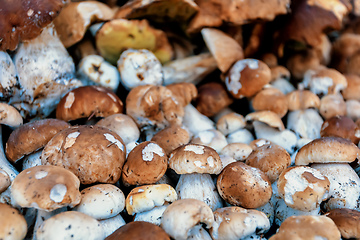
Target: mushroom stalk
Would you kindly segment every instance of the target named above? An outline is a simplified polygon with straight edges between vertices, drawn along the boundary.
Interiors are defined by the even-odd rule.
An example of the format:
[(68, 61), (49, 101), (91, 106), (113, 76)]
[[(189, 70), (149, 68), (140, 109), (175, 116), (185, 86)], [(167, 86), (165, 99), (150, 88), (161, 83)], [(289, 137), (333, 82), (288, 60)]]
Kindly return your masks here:
[(188, 234), (188, 236), (187, 240), (212, 240), (212, 239), (209, 233), (200, 225), (197, 225), (191, 229), (190, 230)]
[(67, 211), (67, 207), (62, 207), (64, 208), (60, 208), (53, 211), (47, 211), (39, 209), (37, 211), (36, 221), (34, 227), (33, 231), (33, 235), (32, 240), (36, 240), (36, 232), (37, 230), (44, 221), (59, 213)]
[(114, 217), (102, 220), (99, 220), (105, 234), (105, 237), (107, 237), (117, 230), (119, 228), (126, 224), (125, 220), (122, 218), (121, 214), (119, 214), (115, 216)]

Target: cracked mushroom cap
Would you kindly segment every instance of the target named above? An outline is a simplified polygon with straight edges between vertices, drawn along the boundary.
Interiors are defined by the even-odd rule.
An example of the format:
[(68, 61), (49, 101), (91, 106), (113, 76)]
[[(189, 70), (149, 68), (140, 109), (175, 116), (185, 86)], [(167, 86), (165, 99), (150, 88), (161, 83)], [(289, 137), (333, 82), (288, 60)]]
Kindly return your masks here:
[(271, 183), (274, 183), (283, 171), (290, 166), (291, 162), (291, 158), (289, 154), (285, 149), (280, 146), (276, 144), (271, 143), (255, 148), (247, 158), (245, 163), (250, 166), (255, 167), (263, 171), (268, 177)]
[(41, 209), (47, 211), (51, 211), (63, 207), (68, 206), (72, 207), (80, 203), (81, 197), (79, 190), (80, 182), (78, 178), (70, 171), (61, 167), (45, 165), (43, 166), (36, 166), (25, 170), (19, 173), (13, 181), (11, 187), (11, 194), (16, 204), (22, 207)]
[(6, 155), (8, 160), (12, 162), (16, 162), (24, 156), (32, 153), (44, 147), (50, 140), (55, 135), (62, 130), (71, 127), (68, 123), (64, 121), (56, 119), (43, 119), (27, 123), (15, 129), (10, 135), (6, 144)]
[(99, 117), (105, 117), (114, 114), (123, 112), (123, 103), (117, 96), (114, 92), (105, 88), (97, 86), (83, 86), (70, 91), (62, 98), (57, 106), (56, 111), (56, 118), (61, 119), (65, 121), (69, 121), (74, 120), (81, 118), (86, 118), (94, 116)]
[(276, 234), (272, 236), (269, 240), (278, 240), (295, 239), (300, 240), (319, 239), (336, 240), (340, 240), (341, 238), (340, 232), (333, 221), (329, 218), (325, 216), (306, 216), (292, 216), (286, 219), (281, 225)]
[(358, 143), (360, 139), (360, 130), (359, 128), (352, 119), (346, 116), (336, 116), (326, 120), (325, 121), (322, 125), (320, 133), (321, 137), (339, 137), (347, 139), (351, 141), (355, 144), (359, 144)]
[(278, 192), (288, 206), (295, 209), (303, 211), (311, 211), (317, 209), (322, 201), (329, 198), (329, 193), (330, 183), (327, 177), (323, 175), (317, 170), (309, 167), (303, 166), (298, 166), (294, 167), (291, 167), (282, 172), (279, 177), (277, 184)]
[(146, 238), (148, 240), (170, 240), (170, 238), (168, 234), (160, 227), (156, 225), (149, 222), (141, 221), (135, 221), (128, 223), (118, 229), (105, 239), (108, 240), (120, 240), (125, 239), (138, 240), (142, 240)]
[(157, 143), (150, 141), (146, 141), (139, 144), (130, 152), (124, 165), (122, 171), (122, 181), (125, 186), (134, 185), (155, 184), (164, 175), (167, 169), (167, 162), (168, 158), (165, 152)]
[(173, 202), (177, 200), (178, 198), (177, 194), (174, 188), (167, 184), (158, 184), (154, 185), (148, 185), (137, 187), (131, 190), (131, 191), (126, 198), (126, 209), (129, 215), (134, 215), (135, 213), (139, 213), (143, 212), (148, 211), (156, 207), (162, 206), (166, 203)]
[(266, 88), (257, 93), (253, 99), (252, 100), (252, 107), (253, 107), (255, 111), (263, 111), (268, 110), (274, 112), (279, 115), (280, 118), (284, 117), (286, 114), (288, 110), (288, 101), (285, 95), (279, 90), (275, 88), (269, 87), (271, 88)]
[(217, 174), (221, 171), (222, 167), (222, 163), (219, 155), (213, 148), (201, 145), (195, 144), (188, 144), (180, 147), (174, 150), (171, 154), (169, 160), (169, 168), (173, 169), (177, 174), (203, 173), (212, 174)]
[(270, 82), (271, 78), (271, 71), (269, 67), (265, 63), (260, 60), (252, 59), (244, 59), (236, 62), (230, 69), (227, 74), (225, 78), (225, 82), (227, 89), (231, 94), (235, 98), (239, 99), (245, 97), (252, 97), (263, 88), (263, 86)]
[(123, 193), (119, 188), (114, 185), (110, 184), (99, 184), (86, 188), (81, 191), (81, 201), (73, 210), (86, 214), (98, 220), (111, 218), (117, 215), (124, 209), (125, 205), (125, 197)]
[(9, 205), (4, 203), (0, 203), (0, 239), (4, 239), (20, 240), (25, 238), (27, 231), (27, 223), (23, 215), (19, 213), (19, 211)]
[(358, 239), (360, 238), (360, 212), (356, 210), (343, 208), (339, 209), (333, 209), (324, 215), (332, 219), (340, 231), (341, 233), (342, 238), (349, 239), (351, 238)]
[(180, 240), (187, 240), (190, 230), (198, 224), (201, 223), (206, 224), (206, 228), (212, 228), (214, 221), (214, 216), (212, 211), (210, 207), (205, 203), (199, 200), (193, 199), (181, 199), (174, 202), (167, 207), (162, 216), (161, 222), (161, 226), (172, 238)]
[(315, 94), (309, 90), (296, 90), (291, 92), (286, 95), (288, 101), (288, 105), (289, 111), (302, 110), (309, 109), (307, 108), (312, 108), (319, 109), (320, 107), (320, 98)]
[(66, 1), (62, 0), (38, 1), (12, 0), (6, 0), (1, 3), (0, 30), (0, 51), (11, 50), (11, 51), (15, 50), (20, 42), (26, 40), (30, 40), (41, 34), (43, 28), (52, 22), (54, 18), (58, 16)]
[(259, 235), (263, 233), (268, 231), (271, 226), (269, 220), (266, 215), (262, 212), (257, 210), (249, 210), (244, 208), (238, 207), (226, 207), (217, 209), (214, 213), (215, 221), (212, 228), (210, 230), (211, 235), (214, 240), (234, 240), (243, 239), (252, 235)]
[(270, 199), (272, 195), (272, 190), (271, 183), (266, 175), (262, 171), (257, 168), (249, 166), (241, 162), (235, 162), (226, 166), (218, 177), (217, 182), (217, 188), (220, 195), (223, 199), (232, 205), (240, 206), (246, 208), (257, 208), (262, 206), (266, 204)]
[(71, 127), (60, 132), (52, 138), (44, 148), (41, 157), (42, 164), (61, 166), (73, 172), (80, 180), (82, 184), (89, 184), (97, 182), (106, 183), (114, 183), (118, 181), (121, 175), (121, 171), (125, 160), (125, 147), (121, 138), (115, 133), (105, 128), (98, 126), (80, 126), (76, 127)]
[(350, 141), (343, 138), (337, 137), (323, 137), (314, 140), (302, 147), (298, 152), (295, 158), (295, 165), (307, 165), (311, 163), (338, 163), (345, 162), (349, 163), (359, 158), (360, 150), (355, 144)]

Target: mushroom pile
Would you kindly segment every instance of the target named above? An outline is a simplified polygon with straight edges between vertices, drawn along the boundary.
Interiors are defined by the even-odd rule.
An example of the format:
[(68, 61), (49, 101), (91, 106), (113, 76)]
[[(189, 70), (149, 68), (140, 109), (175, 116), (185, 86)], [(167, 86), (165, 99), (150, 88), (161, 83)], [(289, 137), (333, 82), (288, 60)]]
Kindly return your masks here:
[(95, 239), (173, 239), (177, 240), (324, 239), (360, 239), (360, 0), (133, 0), (124, 1), (106, 0), (48, 0), (3, 0), (0, 6), (0, 151), (0, 239)]

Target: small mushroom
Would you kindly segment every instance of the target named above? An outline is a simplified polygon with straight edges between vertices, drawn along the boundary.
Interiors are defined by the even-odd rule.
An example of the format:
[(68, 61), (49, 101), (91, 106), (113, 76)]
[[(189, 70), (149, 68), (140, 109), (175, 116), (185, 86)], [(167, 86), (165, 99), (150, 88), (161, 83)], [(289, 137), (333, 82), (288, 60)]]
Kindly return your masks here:
[(264, 111), (268, 110), (274, 112), (279, 115), (280, 118), (284, 117), (286, 114), (288, 110), (288, 101), (285, 95), (279, 90), (275, 88), (270, 87), (262, 90), (256, 94), (252, 100), (252, 107), (253, 107), (255, 111)]
[(347, 105), (344, 100), (341, 94), (331, 94), (323, 97), (321, 99), (319, 111), (322, 116), (326, 119), (339, 115), (342, 116), (347, 114)]
[(235, 161), (245, 161), (251, 153), (253, 151), (251, 147), (247, 144), (241, 143), (228, 143), (220, 152), (220, 154), (223, 155), (232, 157)]
[(360, 96), (359, 98), (358, 93), (360, 90), (360, 76), (353, 74), (345, 74), (344, 77), (345, 75), (348, 84), (347, 88), (346, 88), (343, 90), (342, 91), (343, 98), (346, 100), (352, 100), (350, 99), (356, 100), (360, 100)]
[(312, 108), (319, 109), (320, 105), (320, 98), (315, 94), (308, 90), (296, 90), (289, 93), (286, 95), (288, 102), (288, 106), (290, 111), (303, 110), (310, 108)]
[(18, 210), (4, 203), (0, 203), (0, 238), (3, 239), (8, 239), (19, 240), (24, 239), (27, 233), (27, 224), (25, 219), (23, 215), (18, 212)]
[(244, 117), (241, 115), (237, 113), (233, 112), (226, 114), (219, 119), (216, 124), (217, 129), (220, 131), (225, 135), (227, 135), (245, 127), (246, 126), (246, 122)]
[(299, 138), (315, 139), (320, 137), (320, 135), (321, 127), (324, 121), (323, 120), (318, 111), (311, 108), (310, 109), (290, 111), (288, 114), (287, 119), (287, 129), (294, 131)]

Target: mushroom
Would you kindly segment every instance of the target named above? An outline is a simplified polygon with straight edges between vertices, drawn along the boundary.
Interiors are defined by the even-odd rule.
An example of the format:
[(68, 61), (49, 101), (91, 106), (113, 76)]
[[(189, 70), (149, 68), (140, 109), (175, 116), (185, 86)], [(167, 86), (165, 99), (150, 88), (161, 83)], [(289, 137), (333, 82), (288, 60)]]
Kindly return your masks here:
[(231, 157), (236, 161), (245, 161), (249, 156), (253, 150), (252, 149), (248, 144), (240, 143), (229, 143), (221, 150), (219, 154)]
[(210, 119), (204, 115), (199, 112), (192, 104), (188, 104), (185, 108), (184, 106), (184, 112), (183, 125), (194, 135), (202, 131), (211, 129), (215, 129), (215, 123)]
[(172, 238), (180, 240), (186, 240), (190, 234), (191, 229), (200, 223), (205, 223), (207, 228), (212, 228), (214, 221), (214, 216), (212, 211), (208, 205), (203, 202), (199, 200), (193, 199), (180, 199), (170, 204), (164, 212), (162, 218), (161, 222), (161, 226)]
[(3, 100), (7, 100), (13, 95), (16, 88), (17, 82), (17, 74), (14, 62), (13, 61), (8, 53), (4, 51), (0, 51), (0, 99)]
[(347, 81), (348, 85), (343, 91), (342, 89), (342, 95), (345, 100), (360, 100), (360, 98), (357, 93), (360, 91), (360, 76), (353, 74), (346, 74), (344, 75)]
[(245, 127), (246, 126), (246, 122), (244, 117), (238, 113), (232, 112), (222, 116), (216, 123), (216, 125), (217, 129), (223, 133), (225, 135), (227, 135)]
[(275, 88), (270, 87), (262, 90), (258, 92), (252, 100), (252, 107), (253, 107), (255, 111), (264, 111), (268, 110), (274, 112), (279, 115), (280, 118), (284, 117), (286, 114), (288, 110), (288, 101), (285, 95), (279, 90)]
[(339, 115), (346, 115), (347, 113), (347, 106), (341, 94), (331, 94), (326, 96), (325, 96), (321, 99), (319, 111), (322, 116), (326, 119)]
[(192, 140), (190, 142), (194, 144), (197, 144), (207, 146), (212, 148), (219, 153), (228, 143), (225, 137), (220, 131), (212, 129), (208, 130), (202, 131), (197, 134), (193, 136)]
[(169, 168), (173, 169), (176, 173), (181, 175), (176, 187), (176, 190), (180, 199), (184, 199), (191, 198), (201, 200), (210, 206), (210, 208), (214, 210), (222, 206), (222, 201), (216, 190), (216, 188), (210, 174), (218, 174), (222, 168), (222, 163), (219, 156), (215, 150), (210, 147), (194, 144), (187, 144), (175, 149), (171, 154), (169, 160)]
[(349, 100), (347, 101), (346, 102), (346, 115), (355, 121), (360, 118), (360, 101), (354, 100)]
[(24, 216), (19, 213), (18, 210), (4, 203), (0, 203), (0, 238), (3, 239), (7, 239), (20, 240), (25, 238), (27, 231), (27, 224), (25, 219)]
[(0, 193), (4, 192), (9, 186), (10, 186), (11, 182), (9, 175), (8, 176), (7, 172), (0, 168)]
[(290, 111), (288, 114), (287, 119), (287, 129), (294, 131), (299, 138), (314, 139), (319, 138), (320, 136), (321, 127), (324, 122), (318, 111), (314, 109), (310, 108), (309, 109), (301, 110)]
[(264, 110), (266, 111), (259, 111), (250, 113), (245, 116), (245, 120), (249, 122), (252, 121), (259, 121), (265, 123), (271, 127), (274, 128), (276, 128), (281, 131), (285, 130), (285, 127), (279, 115), (272, 111)]
[(360, 219), (360, 212), (355, 210), (344, 208), (340, 208), (342, 209), (334, 209), (326, 213), (325, 216), (326, 216), (332, 219), (338, 228), (341, 234), (341, 237), (347, 239), (352, 239), (350, 238), (359, 239), (360, 237), (360, 225), (358, 224)]
[(344, 116), (337, 116), (327, 119), (322, 125), (320, 133), (321, 137), (328, 137), (332, 136), (337, 137), (341, 137), (347, 139), (351, 141), (355, 144), (359, 144), (358, 143), (360, 139), (360, 130), (359, 128), (354, 122), (351, 118)]
[(126, 223), (121, 214), (117, 214), (117, 215), (111, 218), (100, 220), (99, 221), (103, 229), (105, 237), (107, 237), (111, 235), (113, 233), (119, 228), (125, 225)]

